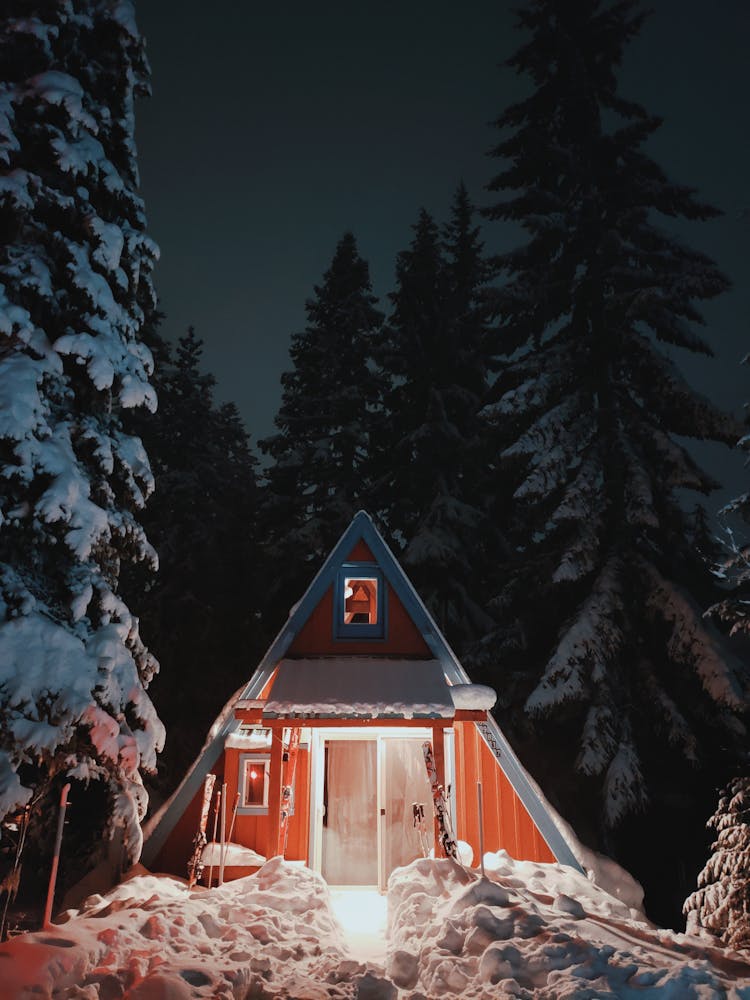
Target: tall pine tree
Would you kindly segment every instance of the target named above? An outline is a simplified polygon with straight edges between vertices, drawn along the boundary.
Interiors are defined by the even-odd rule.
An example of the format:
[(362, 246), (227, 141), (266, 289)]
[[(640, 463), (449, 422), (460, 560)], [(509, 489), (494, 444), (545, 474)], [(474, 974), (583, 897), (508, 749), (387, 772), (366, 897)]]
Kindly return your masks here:
[(145, 309), (154, 305), (150, 273), (158, 251), (146, 235), (143, 203), (139, 197), (134, 134), (134, 99), (148, 92), (148, 69), (129, 0), (30, 5), (22, 0), (7, 0), (0, 32), (0, 321), (0, 681), (0, 817), (32, 800), (33, 827), (41, 836), (53, 810), (42, 808), (65, 779), (77, 782), (69, 840), (75, 832), (80, 863), (119, 828), (127, 859), (138, 856), (146, 799), (139, 772), (154, 768), (164, 732), (145, 689), (158, 665), (139, 639), (138, 622), (117, 592), (121, 563), (152, 560), (154, 554), (135, 515), (152, 488), (152, 476), (142, 442), (122, 429), (121, 410), (143, 405), (154, 410), (150, 353), (138, 339)]
[(367, 506), (368, 486), (363, 465), (369, 449), (372, 415), (380, 403), (382, 381), (371, 363), (374, 342), (383, 320), (371, 284), (368, 264), (360, 255), (353, 235), (346, 232), (337, 245), (331, 265), (306, 306), (308, 321), (304, 331), (293, 335), (290, 351), (293, 368), (282, 376), (282, 404), (274, 422), (279, 432), (259, 443), (270, 459), (263, 499), (263, 536), (275, 566), (275, 584), (269, 591), (268, 621), (272, 626), (298, 596), (358, 509)]
[(489, 274), (474, 214), (465, 186), (458, 186), (449, 221), (442, 234), (431, 215), (421, 210), (410, 247), (399, 254), (396, 266), (396, 289), (390, 297), (394, 308), (377, 349), (377, 362), (389, 381), (371, 455), (373, 471), (375, 505), (413, 581), (443, 630), (457, 647), (462, 647), (488, 627), (489, 620), (480, 603), (488, 564), (496, 558), (499, 537), (485, 513), (486, 455), (479, 413), (487, 387), (487, 360), (484, 353), (484, 314), (480, 295)]
[(226, 697), (246, 679), (248, 666), (259, 653), (262, 644), (258, 615), (261, 574), (256, 548), (257, 491), (255, 458), (250, 449), (248, 435), (233, 404), (218, 405), (214, 398), (215, 379), (201, 370), (202, 343), (191, 328), (174, 349), (153, 331), (148, 335), (157, 364), (153, 382), (159, 397), (158, 420), (137, 419), (137, 425), (151, 460), (157, 487), (142, 519), (160, 563), (156, 575), (141, 570), (127, 575), (124, 584), (133, 606), (140, 609), (142, 625), (160, 652), (161, 670), (150, 691), (167, 729), (167, 740), (159, 764), (159, 792), (169, 793), (193, 760)]
[[(682, 350), (712, 354), (708, 342), (694, 330), (702, 321), (699, 305), (728, 287), (716, 264), (665, 230), (669, 218), (703, 220), (717, 214), (689, 189), (671, 181), (644, 148), (660, 121), (617, 93), (616, 73), (624, 48), (645, 19), (635, 0), (527, 0), (518, 21), (530, 37), (508, 63), (532, 82), (530, 96), (506, 109), (496, 124), (502, 135), (493, 155), (504, 162), (489, 188), (508, 195), (487, 211), (490, 218), (523, 226), (529, 241), (499, 260), (505, 280), (496, 297), (498, 354), (506, 356), (488, 413), (496, 426), (502, 459), (500, 487), (512, 493), (516, 557), (501, 567), (497, 583), (498, 643), (513, 630), (519, 642), (493, 665), (491, 636), (485, 643), (482, 667), (533, 727), (511, 712), (517, 733), (530, 732), (529, 758), (550, 795), (586, 836), (616, 851), (645, 879), (673, 878), (669, 891), (679, 898), (668, 839), (727, 764), (721, 753), (745, 738), (739, 715), (746, 709), (747, 678), (700, 615), (711, 593), (707, 572), (689, 542), (690, 524), (679, 503), (679, 490), (710, 491), (715, 483), (699, 469), (680, 439), (686, 437), (734, 444), (734, 424), (688, 386), (670, 357)], [(648, 821), (623, 823), (650, 802)], [(638, 841), (648, 833), (652, 840), (649, 858)], [(620, 840), (608, 831), (621, 825)]]

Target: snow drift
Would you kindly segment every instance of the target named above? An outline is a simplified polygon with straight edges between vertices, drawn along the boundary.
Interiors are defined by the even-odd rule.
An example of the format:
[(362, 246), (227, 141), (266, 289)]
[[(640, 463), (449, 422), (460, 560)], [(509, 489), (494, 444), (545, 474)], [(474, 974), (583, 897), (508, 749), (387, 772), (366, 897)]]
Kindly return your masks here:
[(187, 888), (179, 879), (143, 874), (133, 877), (105, 896), (93, 896), (49, 931), (19, 936), (0, 947), (3, 1000), (68, 997), (83, 1000), (184, 1000), (188, 998), (338, 1000), (433, 1000), (450, 996), (474, 1000), (507, 997), (553, 1000), (657, 999), (750, 1000), (750, 953), (732, 953), (696, 938), (656, 928), (642, 919), (634, 919), (630, 908), (566, 866), (515, 862), (503, 852), (485, 857), (487, 878), (448, 860), (420, 860), (393, 873), (389, 887), (389, 937), (386, 969), (350, 957), (347, 928), (338, 926), (332, 914), (328, 887), (319, 875), (297, 864), (272, 859), (256, 874), (212, 890)]

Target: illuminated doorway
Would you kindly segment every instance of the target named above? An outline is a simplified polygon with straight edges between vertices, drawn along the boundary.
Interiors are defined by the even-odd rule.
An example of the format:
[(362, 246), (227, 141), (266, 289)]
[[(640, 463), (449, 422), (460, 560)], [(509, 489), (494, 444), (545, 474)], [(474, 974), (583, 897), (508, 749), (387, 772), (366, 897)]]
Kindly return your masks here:
[[(429, 729), (383, 727), (379, 729), (319, 729), (313, 731), (312, 755), (311, 866), (320, 872), (330, 885), (375, 886), (384, 892), (390, 874), (396, 867), (408, 864), (433, 847), (432, 798), (422, 750), (423, 741), (433, 738)], [(414, 804), (424, 809), (424, 822), (415, 826)]]

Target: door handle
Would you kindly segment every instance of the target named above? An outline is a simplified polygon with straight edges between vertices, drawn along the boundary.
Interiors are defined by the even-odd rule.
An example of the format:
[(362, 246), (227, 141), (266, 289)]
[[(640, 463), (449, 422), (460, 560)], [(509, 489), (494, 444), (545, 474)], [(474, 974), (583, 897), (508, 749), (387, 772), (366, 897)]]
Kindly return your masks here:
[(386, 811), (385, 808), (381, 808), (380, 810), (380, 814), (381, 816), (385, 816), (386, 815)]

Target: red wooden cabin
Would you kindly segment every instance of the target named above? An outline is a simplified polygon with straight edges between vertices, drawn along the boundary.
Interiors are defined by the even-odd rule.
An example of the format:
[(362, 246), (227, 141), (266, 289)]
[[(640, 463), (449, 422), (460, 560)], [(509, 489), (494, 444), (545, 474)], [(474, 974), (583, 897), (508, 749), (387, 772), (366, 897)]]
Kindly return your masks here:
[[(431, 793), (421, 745), (432, 742), (440, 781), (446, 787), (458, 838), (470, 844), (478, 864), (480, 841), (477, 782), (482, 782), (484, 850), (506, 849), (514, 858), (579, 865), (489, 711), (495, 694), (472, 684), (366, 512), (360, 512), (341, 538), (243, 690), (234, 697), (215, 724), (205, 748), (174, 795), (147, 827), (143, 861), (150, 869), (184, 875), (200, 816), (205, 775), (216, 773), (216, 787), (226, 785), (227, 820), (238, 802), (224, 878), (246, 875), (284, 848), (280, 830), (283, 786), (293, 784), (284, 855), (320, 871), (330, 884), (386, 886), (389, 872), (434, 848)], [(427, 823), (414, 825), (414, 804), (423, 806)]]

